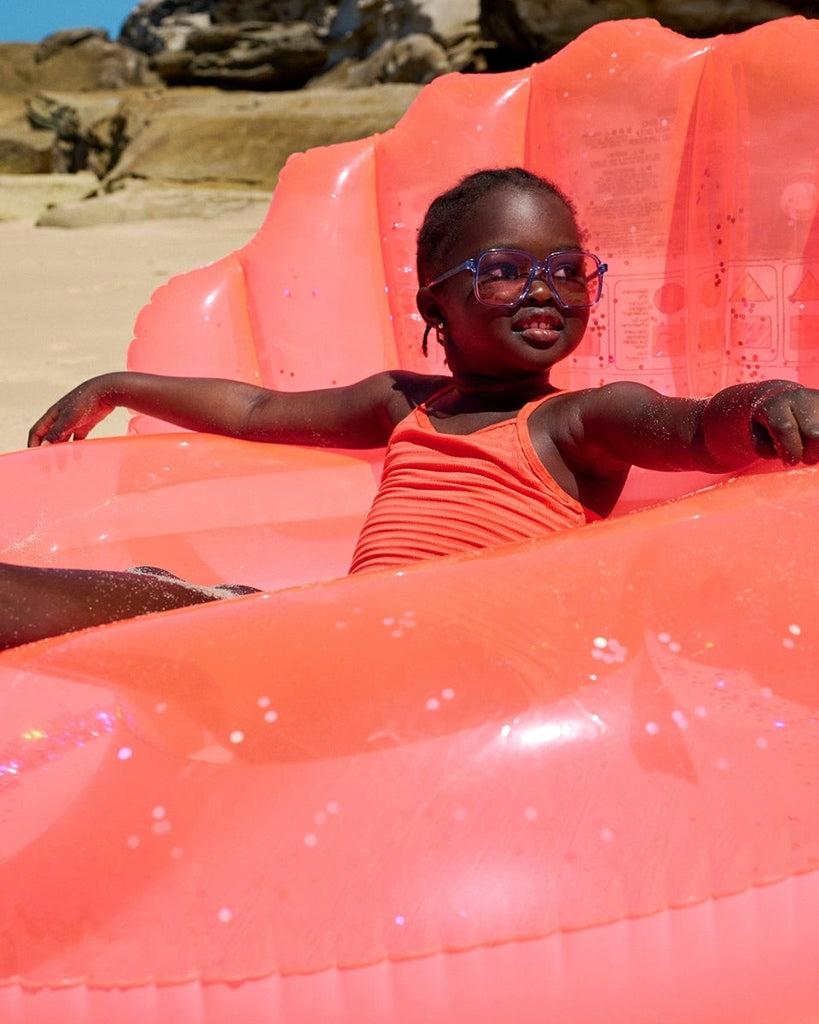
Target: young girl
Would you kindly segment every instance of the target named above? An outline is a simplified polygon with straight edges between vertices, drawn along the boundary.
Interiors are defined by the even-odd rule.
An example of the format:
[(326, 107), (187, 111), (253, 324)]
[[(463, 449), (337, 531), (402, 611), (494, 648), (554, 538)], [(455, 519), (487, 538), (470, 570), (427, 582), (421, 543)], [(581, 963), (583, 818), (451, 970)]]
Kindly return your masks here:
[[(784, 380), (728, 387), (709, 400), (664, 397), (644, 385), (622, 382), (576, 392), (561, 392), (550, 384), (550, 369), (579, 346), (592, 308), (599, 299), (606, 266), (583, 249), (573, 207), (553, 184), (516, 168), (475, 173), (432, 203), (418, 237), (418, 307), (427, 325), (444, 348), (449, 376), (387, 371), (345, 387), (291, 394), (226, 380), (175, 378), (123, 372), (94, 377), (65, 395), (38, 420), (29, 434), (29, 446), (85, 438), (96, 423), (119, 405), (189, 428), (257, 441), (362, 448), (389, 445), (382, 482), (355, 549), (351, 572), (360, 572), (546, 534), (610, 514), (633, 465), (659, 470), (734, 471), (759, 458), (779, 458), (785, 465), (819, 462), (819, 393)], [(219, 599), (227, 592), (195, 586), (164, 574), (0, 566), (0, 648), (140, 614)]]

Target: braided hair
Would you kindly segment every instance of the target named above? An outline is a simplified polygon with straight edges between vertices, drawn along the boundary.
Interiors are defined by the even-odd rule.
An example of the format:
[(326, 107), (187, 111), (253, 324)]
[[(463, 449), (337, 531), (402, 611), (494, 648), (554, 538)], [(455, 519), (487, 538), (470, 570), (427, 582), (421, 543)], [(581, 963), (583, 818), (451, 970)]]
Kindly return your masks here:
[[(555, 197), (564, 203), (576, 218), (576, 207), (559, 187), (552, 182), (520, 167), (478, 170), (464, 178), (459, 184), (438, 196), (429, 206), (417, 238), (417, 273), (419, 284), (423, 286), (447, 269), (446, 264), (457, 226), (469, 217), (476, 204), (489, 192), (504, 189), (537, 192)], [(431, 328), (428, 324), (424, 334), (422, 348), (424, 355), (428, 353), (427, 341)]]

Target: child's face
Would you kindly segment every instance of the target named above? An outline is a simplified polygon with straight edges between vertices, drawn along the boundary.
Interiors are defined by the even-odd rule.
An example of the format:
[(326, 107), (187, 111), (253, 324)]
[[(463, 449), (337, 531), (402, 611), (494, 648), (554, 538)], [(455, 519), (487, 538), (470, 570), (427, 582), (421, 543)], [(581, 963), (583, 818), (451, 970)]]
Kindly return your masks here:
[[(514, 307), (486, 306), (475, 297), (472, 272), (464, 271), (431, 288), (419, 291), (419, 304), (424, 314), (445, 321), (445, 345), (448, 365), (453, 374), (511, 380), (547, 376), (552, 366), (575, 350), (583, 336), (589, 317), (589, 309), (566, 309), (558, 303), (547, 282), (537, 276), (524, 300)], [(448, 266), (453, 267), (487, 249), (504, 248), (523, 250), (542, 260), (555, 251), (581, 249), (579, 234), (572, 213), (558, 197), (506, 188), (486, 195), (477, 205), (468, 222), (462, 224), (448, 256)]]

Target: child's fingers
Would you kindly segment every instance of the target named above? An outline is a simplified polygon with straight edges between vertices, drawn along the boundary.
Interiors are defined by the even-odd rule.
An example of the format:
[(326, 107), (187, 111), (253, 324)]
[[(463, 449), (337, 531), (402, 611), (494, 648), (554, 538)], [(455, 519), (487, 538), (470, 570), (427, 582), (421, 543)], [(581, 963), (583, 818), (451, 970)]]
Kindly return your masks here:
[(28, 434), (27, 447), (36, 447), (42, 445), (46, 440), (46, 436), (52, 428), (57, 417), (56, 410), (52, 407), (31, 427)]
[(814, 392), (807, 392), (804, 396), (800, 396), (795, 413), (799, 426), (803, 449), (802, 456), (802, 461), (811, 465), (819, 463), (819, 399)]
[(789, 457), (788, 461), (792, 464), (799, 462), (813, 464), (819, 461), (819, 394), (812, 390), (805, 389), (797, 392), (789, 392), (782, 396), (785, 401), (786, 409), (783, 413), (783, 418), (786, 422), (782, 428), (782, 445)]
[(785, 465), (796, 465), (802, 460), (803, 448), (801, 436), (797, 422), (792, 415), (779, 414), (776, 418), (769, 422), (769, 432), (772, 438), (774, 446), (779, 457)]
[(69, 440), (72, 436), (76, 439), (82, 439), (87, 435), (93, 425), (93, 420), (89, 421), (88, 415), (70, 406), (66, 407), (59, 403), (50, 408), (34, 425), (29, 432), (28, 441), (28, 447), (40, 446), (44, 443), (57, 443)]
[(763, 404), (754, 417), (756, 423), (764, 428), (778, 457), (787, 465), (795, 465), (801, 462), (812, 464), (819, 462), (819, 393), (806, 389), (798, 392), (793, 391), (778, 395)]

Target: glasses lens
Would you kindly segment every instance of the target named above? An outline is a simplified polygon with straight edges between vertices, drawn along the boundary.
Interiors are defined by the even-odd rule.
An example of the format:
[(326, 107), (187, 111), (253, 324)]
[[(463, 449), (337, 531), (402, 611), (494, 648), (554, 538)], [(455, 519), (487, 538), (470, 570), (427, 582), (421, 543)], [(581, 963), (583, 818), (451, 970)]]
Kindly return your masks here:
[(524, 252), (500, 250), (492, 252), (485, 252), (479, 258), (476, 271), (476, 290), (478, 298), (483, 302), (502, 305), (515, 303), (520, 299), (527, 285), (533, 266), (533, 258)]
[[(482, 253), (478, 261), (476, 272), (476, 290), (479, 299), (488, 304), (513, 305), (521, 299), (529, 282), (536, 261), (529, 253), (511, 250), (499, 250)], [(547, 259), (548, 275), (540, 274), (548, 277), (548, 281), (559, 301), (567, 308), (592, 306), (599, 300), (602, 286), (599, 263), (593, 255), (581, 252), (552, 253)]]
[(601, 281), (598, 261), (590, 254), (576, 252), (552, 254), (548, 261), (548, 266), (550, 281), (558, 298), (566, 307), (583, 307), (592, 305), (600, 299)]

